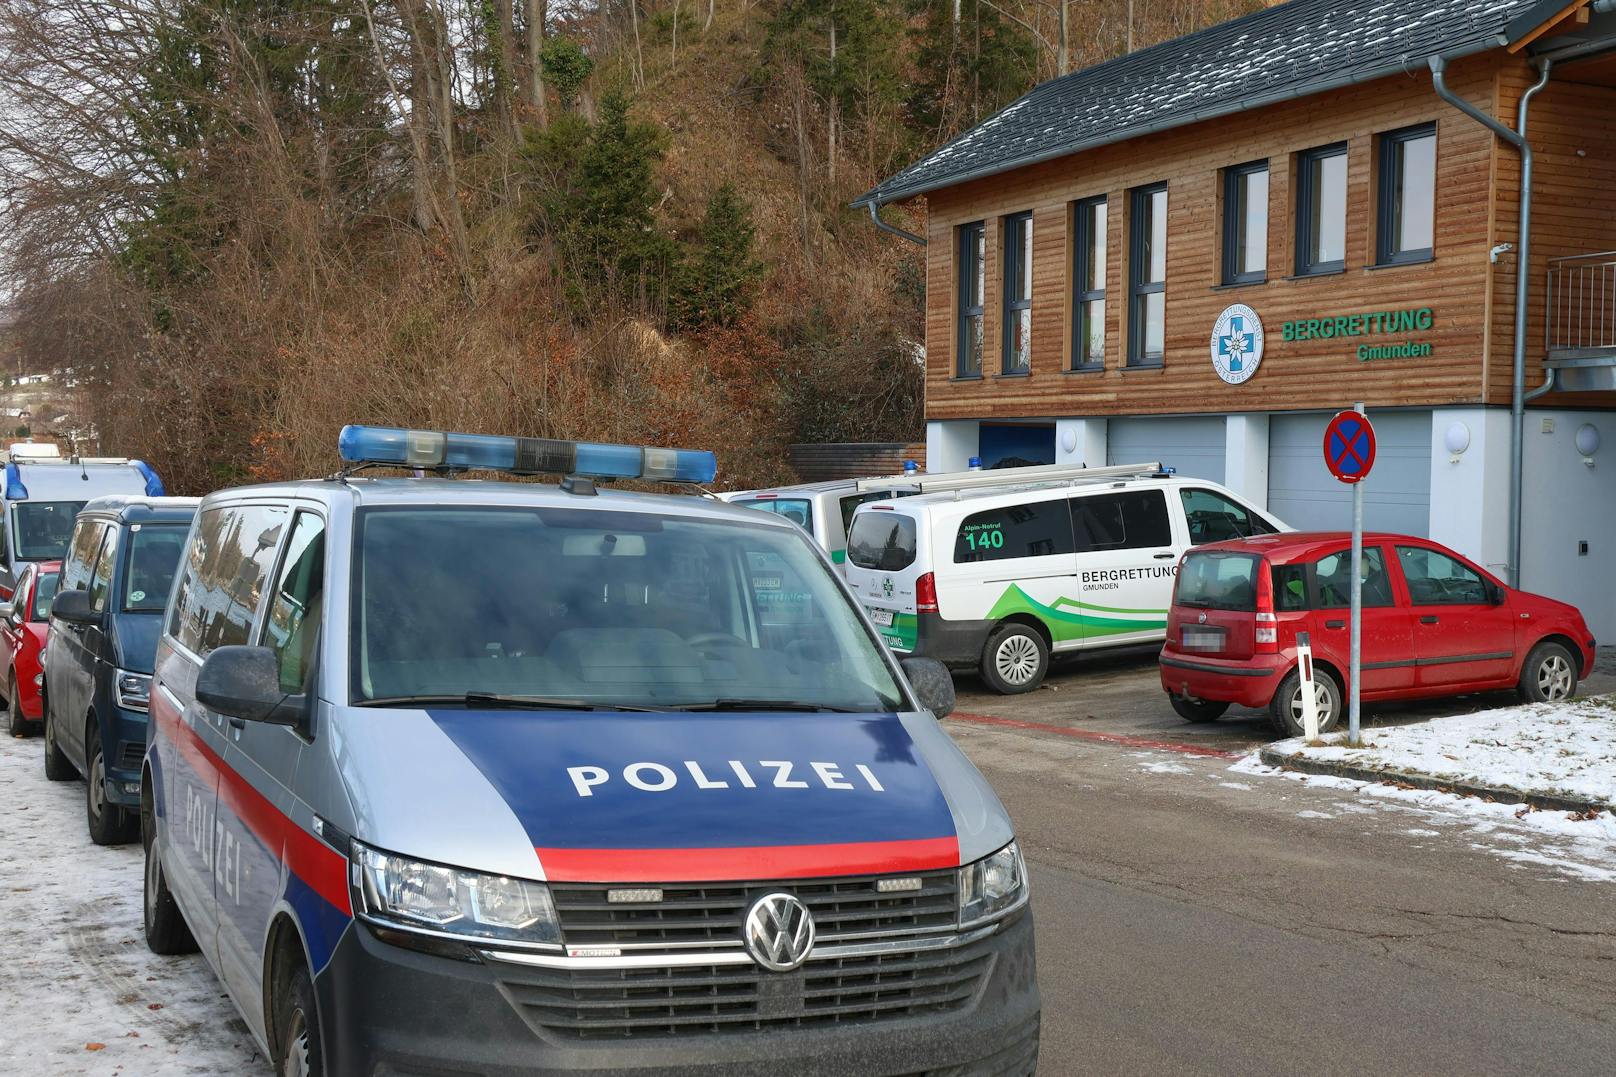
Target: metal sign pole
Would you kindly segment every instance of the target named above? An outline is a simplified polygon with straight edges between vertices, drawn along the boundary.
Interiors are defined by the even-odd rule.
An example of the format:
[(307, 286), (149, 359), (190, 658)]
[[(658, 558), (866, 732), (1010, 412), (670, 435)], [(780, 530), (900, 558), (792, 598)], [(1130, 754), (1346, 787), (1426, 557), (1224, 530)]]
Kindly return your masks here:
[[(1353, 516), (1351, 550), (1350, 609), (1349, 706), (1349, 745), (1356, 747), (1361, 745), (1360, 712), (1361, 618), (1363, 546), (1363, 481), (1353, 483)], [(1354, 405), (1354, 410), (1361, 414), (1365, 412), (1364, 404), (1359, 402)]]

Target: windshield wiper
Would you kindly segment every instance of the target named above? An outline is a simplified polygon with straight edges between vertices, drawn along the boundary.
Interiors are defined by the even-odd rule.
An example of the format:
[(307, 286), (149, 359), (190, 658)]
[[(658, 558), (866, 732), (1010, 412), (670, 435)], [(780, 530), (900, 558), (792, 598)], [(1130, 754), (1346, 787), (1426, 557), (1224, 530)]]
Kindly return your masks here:
[(692, 712), (725, 711), (775, 711), (845, 713), (867, 713), (866, 710), (784, 700), (770, 699), (722, 698), (708, 702), (680, 705), (666, 708), (670, 710)]
[(368, 707), (419, 705), (457, 705), (467, 707), (579, 711), (624, 711), (647, 712), (655, 708), (605, 703), (594, 703), (583, 700), (472, 691), (462, 694), (433, 694), (390, 696), (358, 701), (353, 705)]

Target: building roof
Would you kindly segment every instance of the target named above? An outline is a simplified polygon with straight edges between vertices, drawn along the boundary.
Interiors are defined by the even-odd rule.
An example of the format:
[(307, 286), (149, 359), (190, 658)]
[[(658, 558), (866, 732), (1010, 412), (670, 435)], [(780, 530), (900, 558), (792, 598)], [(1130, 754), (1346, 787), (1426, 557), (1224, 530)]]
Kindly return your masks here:
[(1450, 59), (1502, 46), (1564, 10), (1567, 0), (1294, 0), (1043, 83), (998, 113), (863, 194), (854, 205), (885, 204), (1042, 161), (1248, 109), (1400, 73), (1425, 72), (1427, 58), (1438, 53)]

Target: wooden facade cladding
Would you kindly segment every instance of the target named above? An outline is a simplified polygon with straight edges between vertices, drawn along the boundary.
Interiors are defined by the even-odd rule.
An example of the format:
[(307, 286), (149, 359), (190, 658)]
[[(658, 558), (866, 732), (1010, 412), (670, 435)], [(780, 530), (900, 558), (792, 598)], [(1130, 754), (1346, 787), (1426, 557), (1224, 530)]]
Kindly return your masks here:
[[(1513, 261), (1489, 262), (1492, 245), (1514, 239), (1515, 203), (1495, 195), (1519, 174), (1514, 150), (1437, 98), (1424, 65), (1411, 65), (1410, 73), (1135, 139), (935, 192), (928, 196), (927, 417), (933, 420), (1204, 413), (1336, 408), (1360, 399), (1377, 407), (1491, 403), (1508, 402)], [(1562, 187), (1536, 200), (1542, 229), (1534, 271), (1541, 306), (1541, 259), (1600, 248), (1571, 201), (1550, 209), (1552, 199), (1610, 200), (1616, 188), (1609, 119), (1616, 91), (1556, 86), (1534, 105), (1532, 136), (1565, 143), (1540, 152), (1540, 177)], [(1375, 268), (1378, 134), (1430, 121), (1438, 128), (1435, 258), (1426, 263)], [(1159, 369), (1126, 370), (1129, 191), (1164, 180), (1169, 185), (1165, 360)], [(1298, 152), (1338, 142), (1348, 143), (1346, 272), (1295, 280), (1295, 162)], [(1108, 198), (1106, 360), (1101, 372), (1072, 372), (1073, 202), (1102, 195)], [(1222, 288), (1222, 169), (1267, 158), (1270, 178), (1267, 281)], [(1029, 209), (1034, 214), (1032, 374), (1002, 377), (1002, 218)], [(955, 379), (957, 228), (978, 219), (986, 222), (986, 304), (982, 379)], [(1222, 309), (1236, 302), (1254, 308), (1263, 321), (1267, 348), (1258, 374), (1239, 387), (1221, 381), (1210, 362), (1211, 330)], [(1531, 71), (1523, 60), (1499, 52), (1454, 63), (1448, 84), (1477, 105), (1513, 117), (1514, 100)], [(1431, 307), (1435, 322), (1429, 331), (1291, 342), (1280, 339), (1285, 321)], [(1430, 357), (1359, 361), (1357, 346), (1398, 344), (1408, 338), (1432, 345)], [(1599, 140), (1597, 166), (1575, 156), (1567, 139)], [(1530, 355), (1540, 359), (1544, 328), (1538, 323)], [(1616, 215), (1606, 211), (1603, 226), (1616, 228)]]
[[(1616, 250), (1616, 87), (1616, 69), (1604, 61), (1567, 64), (1555, 69), (1550, 83), (1531, 101), (1528, 134), (1534, 149), (1533, 243), (1529, 281), (1526, 383), (1528, 390), (1544, 383), (1546, 284), (1551, 259)], [(1510, 403), (1516, 260), (1511, 256), (1499, 260), (1492, 277), (1491, 351), (1488, 368), (1487, 401), (1493, 405)], [(1495, 149), (1495, 242), (1517, 241), (1520, 156), (1502, 141)], [(1536, 72), (1522, 64), (1504, 64), (1497, 73), (1499, 119), (1514, 128), (1520, 95), (1536, 81)], [(1564, 407), (1612, 407), (1611, 393), (1554, 393), (1541, 398), (1540, 404)], [(1576, 81), (1592, 77), (1604, 85)]]

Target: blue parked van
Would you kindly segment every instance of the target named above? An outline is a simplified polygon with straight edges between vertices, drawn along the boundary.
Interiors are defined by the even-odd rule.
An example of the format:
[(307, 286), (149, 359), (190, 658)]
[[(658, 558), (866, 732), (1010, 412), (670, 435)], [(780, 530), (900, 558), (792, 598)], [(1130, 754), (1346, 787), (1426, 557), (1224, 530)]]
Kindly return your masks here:
[(52, 606), (46, 649), (43, 703), (46, 777), (58, 781), (83, 776), (86, 782), (86, 815), (90, 838), (99, 845), (127, 842), (138, 836), (139, 781), (147, 737), (147, 711), (154, 653), (175, 571), (198, 504), (198, 499), (112, 495), (90, 501), (76, 518)]

